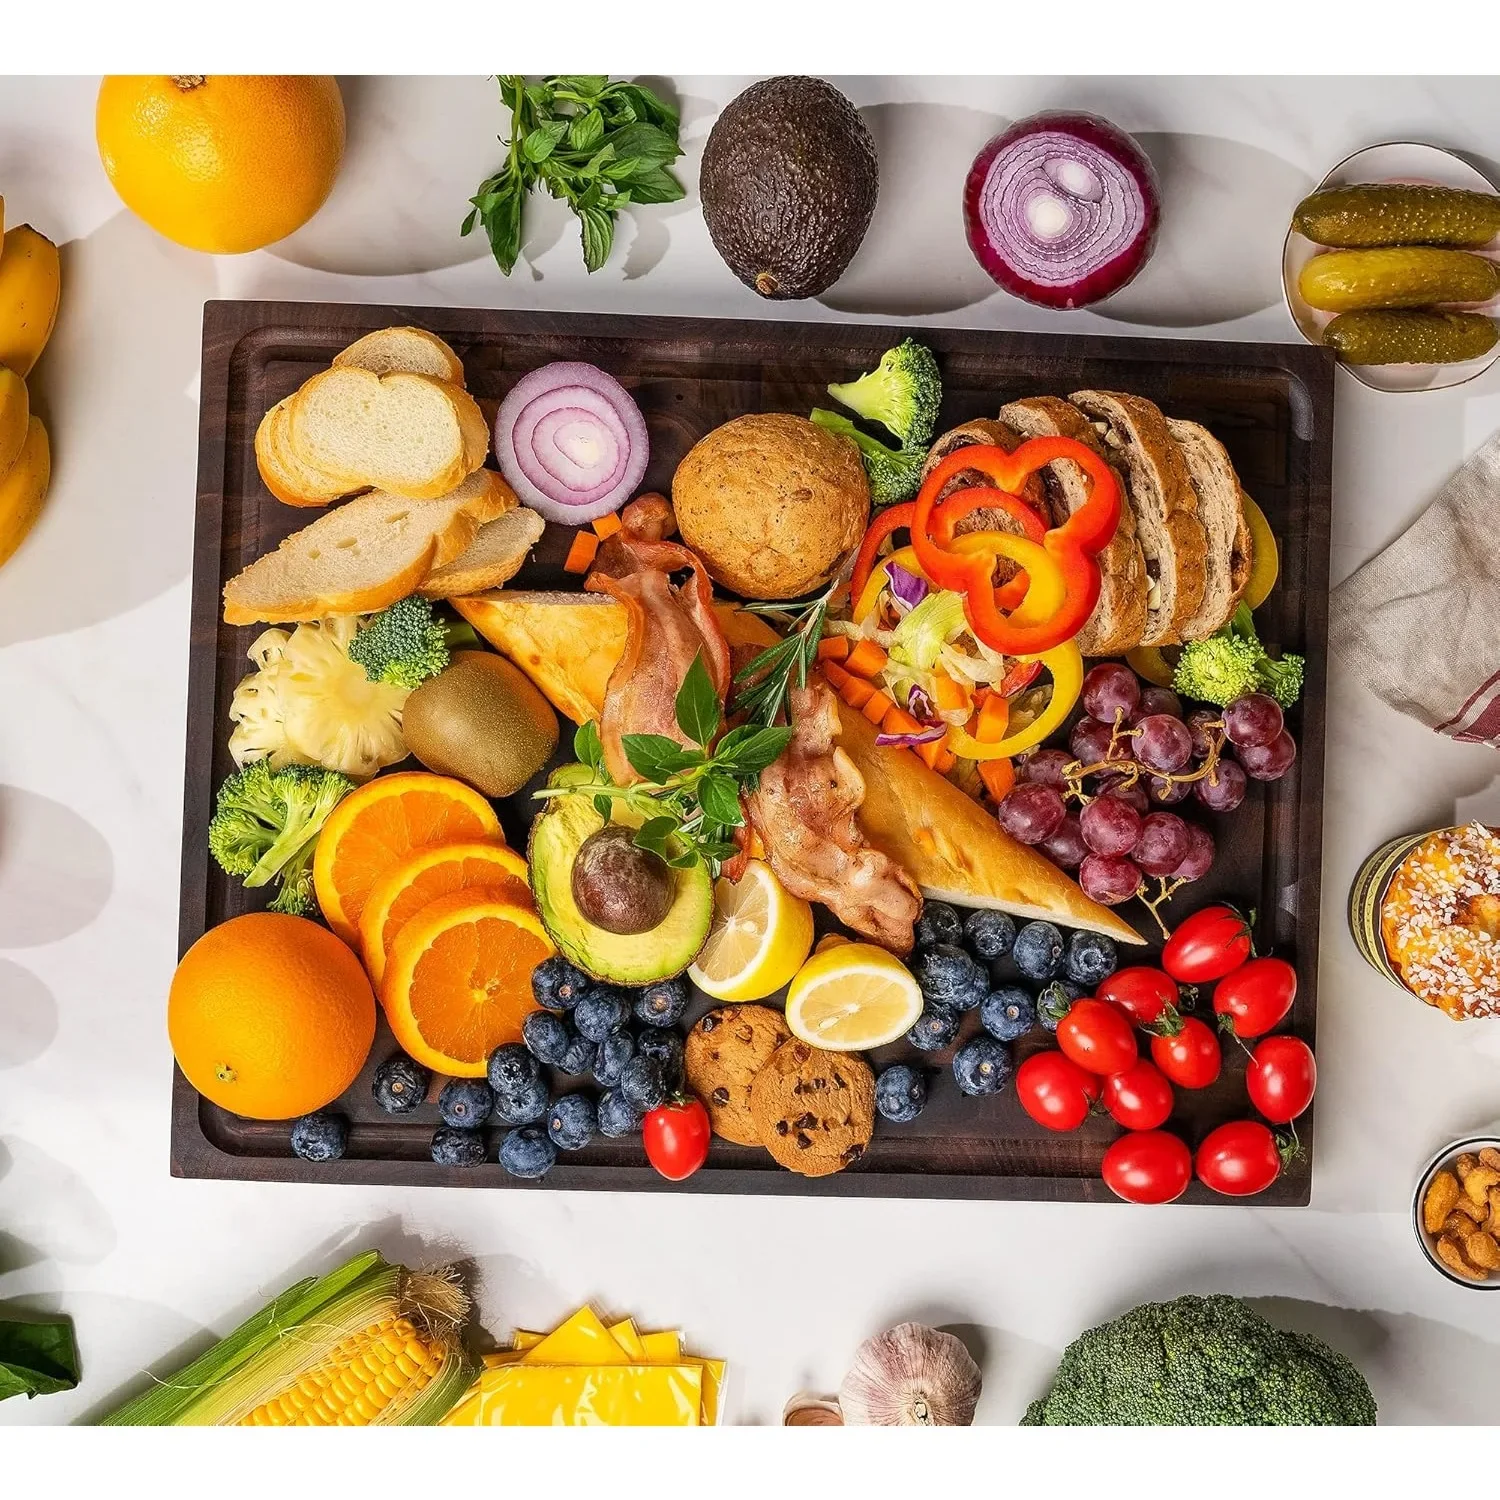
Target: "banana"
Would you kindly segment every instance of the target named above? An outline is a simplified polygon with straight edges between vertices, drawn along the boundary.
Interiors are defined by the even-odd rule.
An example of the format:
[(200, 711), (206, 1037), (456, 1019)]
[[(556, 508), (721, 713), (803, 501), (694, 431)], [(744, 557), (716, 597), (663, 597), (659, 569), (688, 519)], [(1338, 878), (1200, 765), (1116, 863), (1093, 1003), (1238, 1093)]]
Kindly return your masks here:
[(25, 381), (8, 367), (0, 364), (0, 476), (4, 476), (18, 458), (27, 436), (29, 414), (29, 397)]
[(52, 333), (60, 297), (60, 268), (57, 247), (29, 225), (18, 226), (5, 233), (0, 252), (0, 362), (24, 378), (28, 375)]
[(25, 442), (17, 459), (0, 479), (0, 565), (7, 561), (28, 534), (40, 512), (50, 479), (50, 446), (46, 430), (40, 418), (30, 417)]

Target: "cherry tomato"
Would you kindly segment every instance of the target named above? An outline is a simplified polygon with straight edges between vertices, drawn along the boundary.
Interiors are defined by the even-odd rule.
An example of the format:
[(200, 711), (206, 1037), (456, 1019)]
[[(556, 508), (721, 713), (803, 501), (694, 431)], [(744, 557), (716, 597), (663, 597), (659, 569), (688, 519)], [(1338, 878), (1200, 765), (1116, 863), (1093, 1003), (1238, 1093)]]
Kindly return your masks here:
[(1192, 1089), (1205, 1088), (1217, 1079), (1221, 1066), (1221, 1053), (1218, 1038), (1207, 1024), (1193, 1017), (1182, 1018), (1180, 1030), (1170, 1035), (1153, 1035), (1150, 1048), (1152, 1059), (1164, 1075), (1177, 1086)]
[(1179, 993), (1176, 983), (1162, 970), (1146, 966), (1134, 966), (1118, 970), (1099, 985), (1096, 991), (1097, 998), (1113, 1004), (1125, 1011), (1135, 1025), (1144, 1027), (1152, 1025), (1166, 1015), (1175, 1014)]
[(1246, 1083), (1250, 1101), (1259, 1113), (1274, 1124), (1286, 1124), (1301, 1115), (1311, 1102), (1316, 1088), (1317, 1072), (1314, 1054), (1307, 1044), (1296, 1037), (1279, 1035), (1266, 1038), (1257, 1045), (1246, 1073)]
[(1131, 1131), (1114, 1142), (1105, 1153), (1101, 1171), (1106, 1185), (1119, 1197), (1128, 1202), (1140, 1204), (1166, 1203), (1174, 1200), (1185, 1191), (1192, 1177), (1192, 1155), (1184, 1142), (1167, 1131)]
[(1118, 1008), (1100, 1000), (1090, 998), (1077, 1000), (1058, 1026), (1057, 1040), (1062, 1052), (1080, 1066), (1094, 1073), (1106, 1076), (1123, 1070), (1136, 1060), (1138, 1053), (1136, 1040), (1128, 1019)]
[(1243, 915), (1226, 905), (1215, 905), (1204, 908), (1186, 919), (1176, 928), (1163, 949), (1162, 966), (1172, 977), (1183, 983), (1197, 984), (1220, 979), (1251, 958), (1253, 950), (1250, 928)]
[(1221, 1017), (1228, 1018), (1233, 1035), (1243, 1038), (1257, 1037), (1273, 1029), (1290, 1010), (1297, 991), (1296, 971), (1286, 960), (1275, 957), (1261, 957), (1249, 961), (1222, 980), (1214, 990), (1213, 1009)]
[(1126, 1069), (1107, 1078), (1103, 1090), (1103, 1102), (1111, 1117), (1120, 1125), (1131, 1130), (1154, 1130), (1165, 1123), (1173, 1110), (1174, 1096), (1171, 1085), (1157, 1067), (1142, 1058)]
[(1015, 1086), (1021, 1106), (1032, 1120), (1050, 1130), (1065, 1132), (1078, 1128), (1088, 1116), (1091, 1103), (1099, 1098), (1102, 1086), (1101, 1080), (1058, 1051), (1050, 1049), (1028, 1057), (1020, 1066), (1015, 1076)]
[(1237, 1121), (1217, 1127), (1201, 1143), (1196, 1156), (1196, 1169), (1199, 1177), (1212, 1191), (1229, 1196), (1250, 1196), (1265, 1191), (1280, 1175), (1283, 1163), (1278, 1141), (1268, 1126), (1257, 1121)]
[(648, 1160), (661, 1175), (672, 1181), (680, 1181), (690, 1176), (702, 1166), (707, 1157), (711, 1136), (710, 1122), (704, 1106), (696, 1099), (678, 1099), (653, 1109), (647, 1114), (643, 1123), (644, 1146)]

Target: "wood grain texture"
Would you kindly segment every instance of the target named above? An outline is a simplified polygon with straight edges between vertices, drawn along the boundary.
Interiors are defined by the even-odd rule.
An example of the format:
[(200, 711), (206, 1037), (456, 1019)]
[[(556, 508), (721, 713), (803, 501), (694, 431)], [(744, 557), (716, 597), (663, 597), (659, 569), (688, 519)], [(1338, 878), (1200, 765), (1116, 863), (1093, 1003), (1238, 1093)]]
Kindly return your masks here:
[[(824, 385), (872, 367), (886, 348), (912, 330), (875, 324), (837, 325), (302, 303), (210, 302), (205, 308), (179, 941), (182, 952), (210, 926), (262, 903), (212, 865), (204, 839), (216, 785), (230, 770), (227, 708), (258, 627), (231, 629), (218, 619), (222, 583), (310, 517), (273, 500), (256, 475), (251, 440), (262, 413), (357, 336), (395, 323), (427, 327), (452, 343), (488, 416), (521, 374), (553, 359), (589, 359), (619, 377), (644, 410), (653, 451), (643, 487), (669, 492), (672, 472), (689, 447), (714, 425), (750, 411), (806, 411), (825, 402)], [(1333, 359), (1315, 347), (928, 329), (914, 331), (938, 353), (946, 384), (942, 427), (986, 415), (1019, 396), (1103, 387), (1148, 395), (1170, 415), (1204, 423), (1223, 441), (1282, 544), (1282, 581), (1257, 618), (1269, 643), (1307, 654), (1305, 695), (1288, 719), (1301, 753), (1291, 774), (1271, 786), (1256, 784), (1237, 814), (1209, 819), (1221, 852), (1212, 874), (1166, 908), (1179, 916), (1218, 896), (1257, 908), (1257, 944), (1293, 959), (1300, 979), (1291, 1028), (1310, 1043), (1315, 1039), (1333, 414)], [(1028, 1121), (1010, 1091), (986, 1101), (960, 1097), (947, 1067), (949, 1053), (918, 1055), (933, 1072), (929, 1106), (914, 1124), (897, 1128), (879, 1121), (871, 1150), (856, 1168), (812, 1182), (779, 1170), (765, 1153), (715, 1140), (708, 1164), (685, 1184), (668, 1184), (645, 1163), (638, 1137), (604, 1140), (563, 1158), (541, 1185), (517, 1183), (492, 1160), (475, 1170), (440, 1169), (428, 1157), (435, 1107), (398, 1121), (373, 1105), (369, 1075), (395, 1048), (383, 1024), (365, 1071), (338, 1105), (352, 1121), (348, 1156), (318, 1167), (291, 1156), (288, 1125), (245, 1121), (205, 1103), (174, 1073), (171, 1171), (180, 1176), (368, 1184), (1115, 1202), (1097, 1175), (1102, 1153), (1117, 1132), (1107, 1119), (1057, 1137)], [(1222, 1078), (1209, 1090), (1180, 1093), (1171, 1127), (1193, 1145), (1215, 1124), (1247, 1115), (1243, 1052), (1230, 1045)], [(577, 588), (561, 568), (572, 532), (551, 526), (516, 586)], [(1311, 1191), (1312, 1113), (1297, 1121), (1306, 1154), (1256, 1205), (1305, 1205)], [(528, 789), (498, 807), (509, 839), (520, 842), (530, 819)], [(1039, 1032), (1016, 1046), (1017, 1060), (1049, 1041)], [(1132, 902), (1121, 913), (1145, 932), (1148, 915)], [(1225, 1203), (1195, 1183), (1184, 1201)], [(876, 1068), (906, 1051), (900, 1045), (873, 1055)]]

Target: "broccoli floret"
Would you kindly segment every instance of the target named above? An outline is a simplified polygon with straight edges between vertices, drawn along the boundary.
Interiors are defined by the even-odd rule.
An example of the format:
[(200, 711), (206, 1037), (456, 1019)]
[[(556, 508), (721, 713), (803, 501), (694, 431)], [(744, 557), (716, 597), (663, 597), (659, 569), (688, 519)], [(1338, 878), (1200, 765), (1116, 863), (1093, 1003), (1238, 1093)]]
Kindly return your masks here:
[(295, 914), (307, 911), (312, 903), (311, 855), (326, 818), (340, 799), (353, 789), (353, 783), (338, 773), (318, 767), (292, 765), (273, 770), (268, 761), (260, 759), (228, 777), (218, 790), (215, 813), (208, 828), (209, 851), (227, 873), (241, 877), (247, 888), (257, 888), (279, 879), (280, 885), (270, 909)]
[(906, 449), (928, 444), (935, 429), (942, 393), (941, 381), (937, 365), (931, 350), (909, 338), (885, 353), (876, 369), (849, 383), (828, 385), (828, 395), (866, 420), (883, 425)]
[(1374, 1425), (1377, 1407), (1367, 1382), (1347, 1358), (1314, 1337), (1276, 1328), (1234, 1296), (1187, 1296), (1142, 1306), (1077, 1338), (1064, 1353), (1050, 1393), (1030, 1406), (1022, 1425)]
[(1284, 709), (1293, 705), (1301, 693), (1305, 658), (1291, 653), (1273, 659), (1266, 652), (1260, 640), (1249, 607), (1241, 603), (1227, 624), (1212, 636), (1184, 646), (1174, 673), (1174, 687), (1181, 695), (1224, 706), (1247, 693), (1261, 691), (1271, 694)]
[(811, 420), (826, 430), (849, 437), (858, 447), (870, 487), (872, 502), (878, 508), (910, 498), (919, 488), (922, 470), (928, 453), (926, 447), (892, 449), (859, 430), (848, 418), (825, 409), (817, 409), (811, 415)]
[(448, 634), (443, 624), (435, 619), (431, 602), (415, 594), (396, 602), (363, 624), (348, 646), (348, 657), (363, 667), (370, 680), (412, 689), (444, 670), (450, 661)]

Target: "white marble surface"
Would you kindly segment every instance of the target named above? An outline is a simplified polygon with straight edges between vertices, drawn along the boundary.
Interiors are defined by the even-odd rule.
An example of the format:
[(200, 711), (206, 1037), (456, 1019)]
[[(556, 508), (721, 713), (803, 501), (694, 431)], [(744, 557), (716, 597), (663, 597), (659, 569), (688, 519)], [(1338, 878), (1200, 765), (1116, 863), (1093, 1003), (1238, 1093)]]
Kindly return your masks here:
[[(1500, 1299), (1457, 1290), (1425, 1267), (1407, 1223), (1413, 1174), (1436, 1145), (1500, 1117), (1500, 1028), (1459, 1027), (1394, 991), (1361, 964), (1343, 927), (1343, 896), (1361, 856), (1392, 833), (1500, 809), (1494, 752), (1444, 742), (1334, 675), (1330, 705), (1315, 1201), (1309, 1210), (1161, 1209), (284, 1187), (173, 1181), (167, 1173), (169, 1055), (161, 1017), (175, 943), (200, 308), (205, 297), (257, 297), (773, 316), (715, 257), (693, 200), (643, 214), (599, 275), (583, 275), (573, 223), (547, 203), (531, 206), (527, 257), (505, 281), (476, 241), (456, 238), (467, 196), (493, 163), (502, 116), (487, 80), (352, 80), (347, 168), (323, 215), (276, 251), (216, 262), (167, 245), (122, 211), (99, 167), (91, 138), (94, 80), (0, 80), (0, 182), (10, 222), (32, 221), (64, 245), (63, 315), (32, 388), (53, 432), (56, 471), (46, 516), (0, 579), (0, 1285), (0, 1295), (75, 1316), (87, 1374), (76, 1394), (0, 1406), (0, 1425), (67, 1421), (97, 1411), (148, 1361), (163, 1369), (292, 1279), (361, 1243), (423, 1259), (449, 1249), (478, 1262), (487, 1327), (548, 1326), (583, 1300), (687, 1331), (694, 1347), (732, 1361), (731, 1421), (771, 1423), (793, 1389), (835, 1385), (860, 1338), (906, 1315), (971, 1329), (986, 1358), (982, 1421), (1015, 1421), (1068, 1340), (1088, 1324), (1150, 1297), (1221, 1289), (1275, 1302), (1286, 1321), (1321, 1332), (1362, 1362), (1389, 1421), (1477, 1421), (1491, 1415), (1500, 1362)], [(1276, 278), (1287, 210), (1328, 165), (1365, 143), (1405, 137), (1500, 156), (1500, 96), (1488, 80), (905, 79), (838, 80), (865, 110), (882, 147), (883, 198), (864, 251), (826, 301), (784, 309), (799, 318), (886, 316), (976, 326), (1280, 340), (1293, 337)], [(1145, 276), (1104, 310), (1056, 316), (1007, 299), (977, 271), (963, 242), (956, 204), (967, 161), (1000, 122), (1056, 105), (1097, 109), (1141, 136), (1167, 181), (1164, 244)], [(1500, 424), (1500, 369), (1458, 391), (1386, 398), (1339, 378), (1333, 572), (1339, 579), (1408, 524), (1463, 455)], [(678, 78), (693, 158), (715, 112), (747, 79)]]

